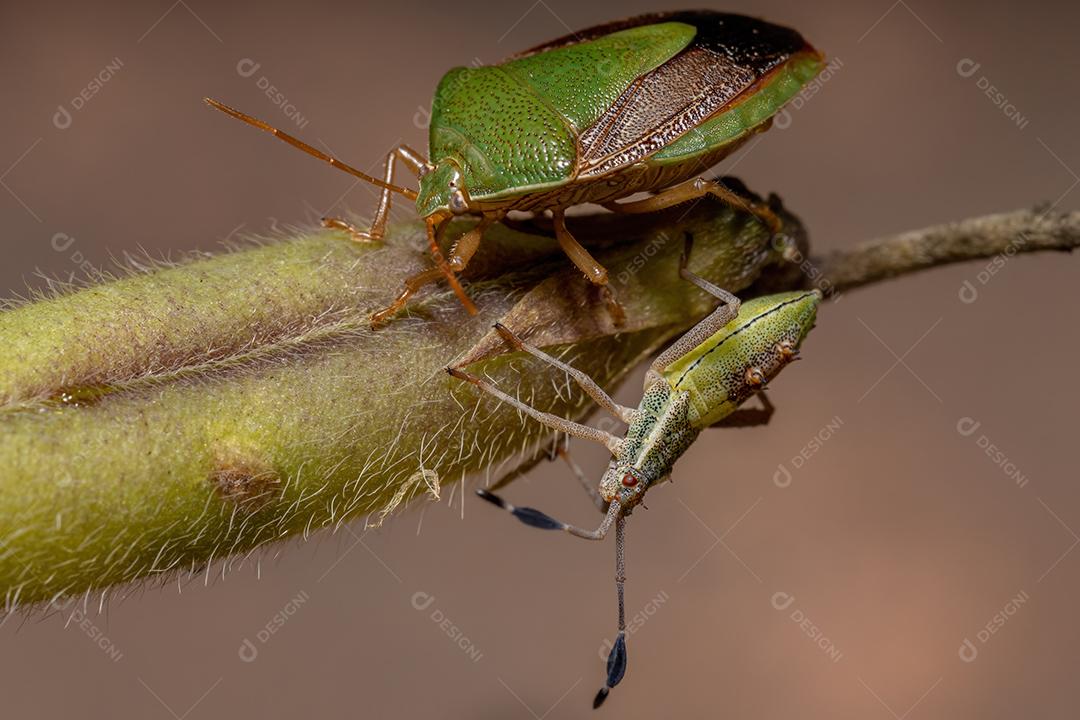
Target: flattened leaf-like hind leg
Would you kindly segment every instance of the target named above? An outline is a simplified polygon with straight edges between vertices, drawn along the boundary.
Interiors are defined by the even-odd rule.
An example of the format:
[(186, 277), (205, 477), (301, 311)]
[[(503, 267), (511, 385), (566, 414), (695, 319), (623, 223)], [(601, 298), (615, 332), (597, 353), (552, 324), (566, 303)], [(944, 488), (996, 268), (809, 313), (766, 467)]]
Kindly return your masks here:
[(693, 241), (692, 234), (687, 233), (685, 247), (680, 260), (679, 273), (682, 278), (692, 283), (720, 300), (722, 304), (677, 340), (657, 357), (651, 365), (645, 380), (646, 389), (661, 378), (661, 375), (668, 365), (688, 353), (737, 317), (742, 303), (737, 297), (690, 271), (686, 268)]
[(514, 505), (508, 502), (499, 496), (482, 489), (477, 489), (477, 495), (498, 507), (510, 513), (521, 522), (532, 527), (545, 530), (562, 530), (576, 537), (589, 540), (601, 540), (605, 538), (612, 525), (617, 519), (621, 520), (621, 506), (615, 502), (610, 504), (600, 525), (594, 530), (587, 530), (558, 520), (545, 513), (534, 508)]
[(762, 221), (773, 235), (782, 230), (783, 222), (767, 205), (753, 201), (733, 191), (722, 183), (714, 180), (697, 178), (664, 190), (650, 197), (635, 201), (621, 203), (615, 202), (603, 204), (605, 208), (618, 213), (639, 213), (654, 212), (706, 196), (711, 195), (736, 208), (752, 214)]
[(603, 522), (595, 531), (587, 531), (557, 520), (548, 515), (533, 508), (516, 506), (485, 490), (477, 490), (480, 497), (509, 512), (526, 525), (547, 530), (563, 530), (577, 537), (592, 540), (603, 540), (613, 524), (616, 530), (616, 584), (618, 619), (618, 633), (607, 658), (607, 675), (604, 686), (599, 690), (593, 701), (593, 709), (598, 708), (606, 699), (611, 690), (624, 678), (627, 667), (625, 608), (625, 529), (626, 519), (618, 502), (609, 503)]
[[(549, 427), (572, 436), (601, 443), (614, 455), (618, 454), (623, 442), (610, 433), (565, 419), (536, 409), (505, 393), (489, 382), (457, 368), (447, 368), (447, 372), (452, 376), (466, 381)], [(542, 529), (563, 530), (575, 536), (593, 540), (602, 539), (621, 508), (618, 503), (610, 503), (604, 522), (595, 531), (587, 531), (557, 520), (546, 514), (532, 508), (514, 506), (488, 491), (480, 489), (477, 494), (492, 503), (510, 512), (525, 524)]]

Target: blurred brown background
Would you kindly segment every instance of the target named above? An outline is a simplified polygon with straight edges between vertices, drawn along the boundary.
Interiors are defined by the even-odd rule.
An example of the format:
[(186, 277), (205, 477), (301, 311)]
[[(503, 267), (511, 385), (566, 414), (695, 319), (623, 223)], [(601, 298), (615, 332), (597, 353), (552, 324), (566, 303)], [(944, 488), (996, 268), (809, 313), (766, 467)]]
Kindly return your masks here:
[[(824, 308), (800, 363), (776, 382), (771, 396), (780, 409), (770, 428), (708, 432), (630, 525), (628, 611), (645, 619), (631, 639), (629, 675), (602, 712), (622, 717), (993, 718), (1074, 716), (1078, 702), (1080, 551), (1080, 493), (1075, 466), (1080, 258), (1058, 255), (1014, 258), (984, 284), (978, 263), (949, 268), (847, 294)], [(5, 3), (0, 10), (0, 181), (4, 236), (0, 283), (8, 296), (40, 284), (33, 270), (64, 277), (134, 251), (214, 250), (228, 235), (311, 219), (341, 205), (366, 211), (374, 195), (348, 178), (204, 107), (200, 98), (213, 95), (321, 143), (360, 167), (374, 166), (398, 140), (425, 146), (424, 111), (441, 72), (476, 59), (488, 62), (575, 28), (667, 6), (667, 2), (267, 2), (251, 5), (162, 0), (148, 3)], [(361, 529), (283, 545), (240, 571), (140, 591), (96, 614), (8, 620), (0, 631), (0, 694), (4, 717), (182, 718), (261, 717), (583, 718), (602, 679), (601, 642), (614, 633), (612, 548), (525, 529), (457, 490), (450, 502), (413, 508), (357, 542)], [(997, 3), (731, 1), (726, 7), (795, 26), (839, 63), (820, 93), (725, 166), (760, 191), (776, 190), (806, 222), (818, 251), (911, 228), (1048, 201), (1068, 210), (1080, 206), (1076, 29), (1080, 7), (1064, 0)], [(508, 497), (584, 524), (594, 513), (561, 466), (551, 464), (509, 489)], [(590, 472), (599, 474), (601, 455), (579, 451)], [(978, 291), (975, 303), (959, 300), (965, 281)], [(639, 376), (620, 395), (636, 403)]]

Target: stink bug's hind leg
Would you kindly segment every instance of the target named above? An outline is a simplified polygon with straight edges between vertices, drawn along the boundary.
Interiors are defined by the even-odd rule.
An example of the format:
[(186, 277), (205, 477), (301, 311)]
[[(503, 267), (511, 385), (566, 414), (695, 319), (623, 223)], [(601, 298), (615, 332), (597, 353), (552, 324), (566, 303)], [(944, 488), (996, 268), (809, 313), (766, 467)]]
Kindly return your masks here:
[(555, 234), (560, 246), (566, 255), (594, 286), (600, 287), (613, 322), (617, 326), (623, 325), (626, 319), (625, 312), (615, 295), (614, 291), (608, 283), (608, 272), (573, 236), (567, 229), (565, 221), (565, 208), (556, 208), (552, 210)]
[(781, 231), (783, 223), (773, 210), (766, 205), (744, 197), (729, 188), (719, 181), (697, 178), (659, 192), (655, 195), (641, 200), (622, 203), (613, 202), (604, 204), (605, 208), (618, 213), (642, 213), (658, 211), (709, 195), (713, 196), (731, 206), (752, 214), (768, 227), (770, 233), (775, 234)]
[[(375, 215), (368, 231), (360, 230), (343, 219), (330, 217), (322, 218), (323, 227), (342, 230), (350, 234), (353, 239), (360, 242), (378, 242), (384, 237), (391, 204), (391, 190), (384, 186), (381, 191)], [(426, 159), (419, 153), (403, 143), (390, 151), (386, 157), (384, 164), (383, 182), (387, 185), (393, 185), (396, 161), (400, 160), (412, 173), (418, 177), (425, 173), (430, 166)]]
[(740, 300), (734, 295), (722, 289), (688, 270), (686, 266), (692, 245), (692, 235), (687, 233), (684, 251), (680, 259), (679, 273), (682, 278), (694, 284), (706, 292), (721, 300), (721, 305), (661, 353), (652, 364), (646, 378), (646, 386), (650, 386), (670, 364), (690, 351), (737, 317), (741, 304)]

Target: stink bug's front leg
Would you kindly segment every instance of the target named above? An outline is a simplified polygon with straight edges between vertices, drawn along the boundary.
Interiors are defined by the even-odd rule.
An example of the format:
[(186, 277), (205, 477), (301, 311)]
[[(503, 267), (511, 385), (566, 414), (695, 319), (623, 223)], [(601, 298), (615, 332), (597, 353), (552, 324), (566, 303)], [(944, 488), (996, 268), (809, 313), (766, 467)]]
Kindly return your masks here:
[[(323, 218), (324, 227), (346, 230), (356, 240), (367, 242), (383, 239), (390, 204), (390, 193), (395, 192), (415, 201), (418, 196), (417, 192), (392, 183), (395, 159), (401, 159), (418, 177), (431, 170), (431, 166), (419, 153), (404, 145), (397, 146), (387, 157), (383, 172), (386, 179), (380, 180), (358, 170), (338, 159), (261, 120), (206, 97), (205, 102), (212, 107), (238, 120), (269, 133), (275, 137), (332, 166), (382, 189), (375, 218), (369, 231), (360, 231), (345, 221), (334, 218)], [(433, 258), (439, 271), (446, 279), (466, 310), (471, 314), (476, 314), (476, 310), (441, 254), (435, 239), (434, 218), (427, 218), (427, 234)], [(373, 328), (393, 314), (403, 305), (404, 301), (399, 298), (390, 308), (373, 314), (371, 321)], [(408, 282), (403, 294), (406, 298), (413, 293)], [(412, 285), (419, 287), (429, 281), (418, 283), (419, 277), (414, 277)]]
[(378, 205), (370, 227), (367, 231), (360, 230), (343, 219), (331, 217), (322, 218), (323, 227), (343, 230), (349, 233), (354, 240), (362, 242), (376, 242), (383, 239), (392, 201), (391, 191), (387, 186), (393, 186), (396, 161), (400, 160), (418, 178), (425, 173), (430, 166), (426, 159), (418, 152), (403, 144), (391, 150), (385, 158), (383, 180), (385, 184), (381, 189)]
[(468, 297), (447, 261), (443, 256), (437, 240), (438, 231), (446, 224), (441, 222), (436, 228), (436, 219), (428, 218), (425, 222), (429, 246), (429, 251), (436, 266), (420, 272), (406, 279), (400, 292), (390, 305), (373, 313), (370, 318), (371, 328), (378, 328), (399, 312), (420, 288), (437, 281), (440, 277), (445, 277), (464, 308), (471, 315), (477, 314), (477, 308)]
[(613, 202), (604, 204), (604, 207), (618, 213), (642, 213), (659, 211), (686, 202), (710, 195), (738, 209), (751, 213), (763, 222), (773, 234), (780, 232), (783, 226), (782, 221), (767, 205), (748, 199), (733, 191), (719, 181), (697, 178), (662, 191), (652, 196), (641, 200), (622, 203)]
[[(423, 287), (437, 281), (441, 277), (446, 277), (456, 293), (460, 285), (454, 273), (463, 271), (476, 251), (486, 229), (501, 219), (502, 213), (493, 213), (483, 217), (478, 224), (459, 238), (451, 250), (449, 260), (444, 259), (437, 241), (437, 235), (442, 225), (436, 231), (429, 222), (429, 248), (437, 267), (416, 274), (406, 279), (400, 292), (392, 304), (372, 315), (372, 325), (377, 326), (385, 322), (398, 313), (415, 293)], [(462, 292), (459, 298), (469, 314), (476, 314), (476, 308)]]

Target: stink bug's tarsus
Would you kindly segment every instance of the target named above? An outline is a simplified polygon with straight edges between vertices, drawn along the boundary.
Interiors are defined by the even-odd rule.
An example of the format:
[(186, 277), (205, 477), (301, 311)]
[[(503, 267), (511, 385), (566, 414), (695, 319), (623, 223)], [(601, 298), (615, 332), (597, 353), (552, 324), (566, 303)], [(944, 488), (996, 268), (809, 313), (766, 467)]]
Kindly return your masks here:
[[(769, 381), (797, 356), (799, 346), (813, 325), (821, 295), (818, 290), (790, 292), (758, 298), (744, 302), (686, 269), (691, 242), (690, 236), (679, 266), (680, 276), (718, 299), (722, 304), (655, 358), (646, 376), (643, 396), (637, 409), (619, 405), (589, 376), (530, 345), (499, 324), (496, 328), (511, 349), (525, 352), (569, 375), (599, 406), (628, 426), (622, 439), (610, 433), (537, 410), (460, 368), (447, 368), (450, 375), (470, 383), (558, 432), (604, 444), (613, 457), (595, 489), (571, 461), (570, 465), (605, 518), (594, 531), (566, 524), (533, 508), (515, 506), (486, 490), (477, 490), (478, 494), (534, 528), (563, 531), (583, 539), (602, 540), (614, 526), (616, 537), (616, 582), (618, 602), (618, 636), (609, 654), (606, 681), (593, 702), (597, 708), (626, 673), (627, 659), (624, 601), (624, 537), (626, 520), (650, 487), (670, 479), (673, 465), (704, 429), (715, 425), (742, 426), (767, 423), (774, 409), (762, 392)], [(740, 404), (756, 393), (762, 401), (762, 409), (739, 409)]]
[[(619, 324), (622, 311), (608, 283), (608, 273), (574, 237), (567, 226), (566, 209), (591, 202), (621, 213), (652, 212), (710, 194), (754, 214), (776, 232), (781, 224), (767, 206), (751, 203), (721, 184), (698, 177), (757, 133), (769, 128), (775, 113), (823, 68), (823, 56), (793, 30), (745, 16), (707, 11), (685, 11), (647, 15), (589, 28), (515, 55), (499, 65), (452, 69), (441, 79), (432, 104), (428, 157), (402, 144), (388, 154), (380, 181), (259, 120), (210, 99), (209, 104), (383, 190), (371, 226), (364, 232), (339, 219), (324, 219), (324, 225), (346, 231), (359, 241), (377, 241), (383, 238), (393, 192), (413, 200), (426, 225), (435, 267), (407, 279), (400, 294), (389, 306), (371, 315), (374, 326), (392, 318), (418, 289), (445, 276), (469, 312), (476, 312), (457, 279), (477, 250), (485, 230), (512, 211), (550, 212), (558, 245), (591, 282), (603, 288), (615, 323)], [(438, 242), (450, 218), (464, 215), (480, 217), (478, 223), (455, 241), (445, 258)], [(398, 161), (419, 179), (418, 192), (394, 184)], [(626, 200), (641, 191), (655, 194), (640, 200)]]

